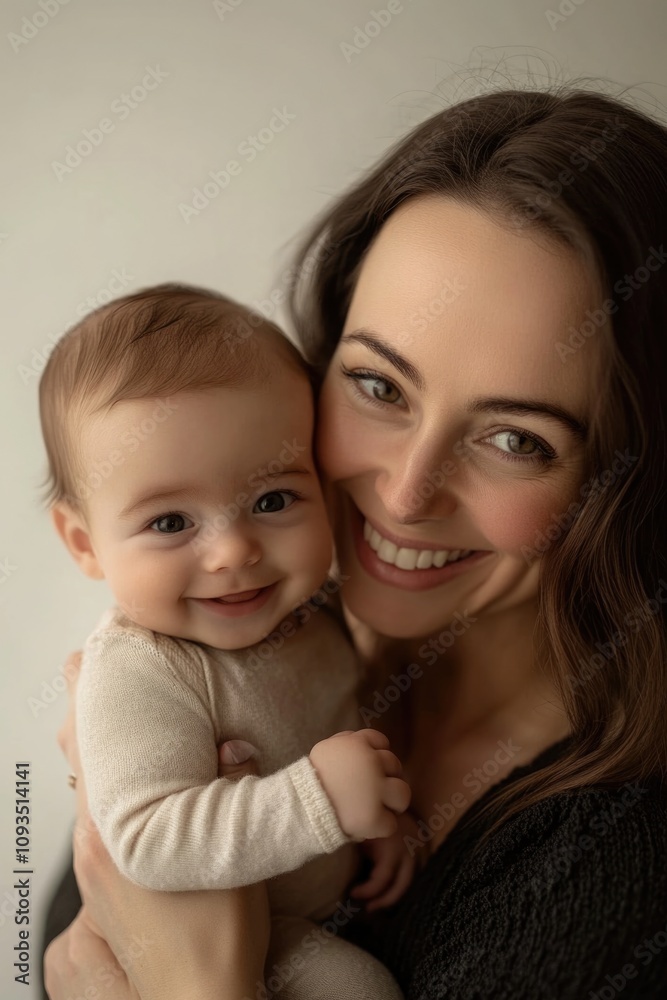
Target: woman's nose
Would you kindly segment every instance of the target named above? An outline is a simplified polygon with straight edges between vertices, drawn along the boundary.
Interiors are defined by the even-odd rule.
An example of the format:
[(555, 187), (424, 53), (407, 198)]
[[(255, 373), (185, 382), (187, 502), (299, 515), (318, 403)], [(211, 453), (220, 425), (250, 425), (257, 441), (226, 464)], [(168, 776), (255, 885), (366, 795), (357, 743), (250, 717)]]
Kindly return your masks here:
[(406, 523), (428, 518), (450, 517), (456, 510), (458, 503), (454, 489), (454, 475), (458, 468), (451, 459), (446, 457), (437, 462), (413, 451), (408, 456), (397, 452), (379, 473), (376, 482), (376, 490), (386, 511), (396, 523)]

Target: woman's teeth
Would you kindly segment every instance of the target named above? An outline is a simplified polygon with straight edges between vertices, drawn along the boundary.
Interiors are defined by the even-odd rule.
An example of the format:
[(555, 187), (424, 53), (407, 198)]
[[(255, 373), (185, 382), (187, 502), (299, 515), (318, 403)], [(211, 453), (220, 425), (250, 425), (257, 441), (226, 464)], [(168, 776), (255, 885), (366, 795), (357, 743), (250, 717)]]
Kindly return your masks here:
[(384, 538), (370, 525), (368, 521), (364, 519), (364, 538), (376, 553), (379, 559), (404, 570), (427, 569), (432, 567), (440, 568), (447, 564), (469, 556), (472, 550), (430, 550), (406, 548), (400, 548), (394, 543)]

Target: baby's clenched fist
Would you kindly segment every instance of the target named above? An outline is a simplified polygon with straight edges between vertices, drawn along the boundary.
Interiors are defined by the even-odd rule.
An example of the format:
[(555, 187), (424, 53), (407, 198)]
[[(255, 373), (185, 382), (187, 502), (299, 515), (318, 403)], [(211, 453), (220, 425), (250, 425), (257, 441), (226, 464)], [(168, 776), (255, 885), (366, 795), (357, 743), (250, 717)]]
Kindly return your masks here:
[(344, 731), (316, 744), (310, 752), (310, 760), (318, 775), (320, 781), (335, 808), (341, 828), (348, 836), (357, 841), (391, 836), (397, 828), (396, 814), (406, 811), (411, 797), (410, 787), (400, 776), (402, 770), (400, 761), (389, 749), (389, 741), (385, 735), (376, 730), (368, 728), (357, 731)]

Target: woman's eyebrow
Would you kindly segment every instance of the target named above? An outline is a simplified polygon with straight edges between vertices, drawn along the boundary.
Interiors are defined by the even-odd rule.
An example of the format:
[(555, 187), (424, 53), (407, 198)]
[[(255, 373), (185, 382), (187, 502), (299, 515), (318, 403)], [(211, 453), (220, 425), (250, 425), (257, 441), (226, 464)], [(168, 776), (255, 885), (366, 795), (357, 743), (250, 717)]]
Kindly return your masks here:
[(341, 342), (353, 341), (363, 344), (376, 354), (391, 364), (420, 391), (424, 390), (426, 386), (425, 380), (419, 371), (415, 366), (392, 347), (371, 331), (362, 329), (344, 334), (341, 338)]
[[(495, 412), (512, 413), (516, 415), (529, 415), (533, 414), (546, 416), (564, 425), (583, 441), (586, 440), (588, 429), (585, 423), (561, 406), (544, 401), (524, 398), (498, 397), (483, 397), (471, 401), (467, 406), (468, 412), (478, 413)], [(353, 341), (363, 344), (380, 357), (389, 362), (417, 388), (422, 391), (426, 388), (426, 382), (418, 369), (402, 355), (376, 334), (366, 329), (359, 329), (341, 336), (341, 342)]]
[(561, 406), (544, 401), (523, 398), (519, 399), (508, 397), (483, 397), (471, 400), (466, 407), (470, 412), (477, 413), (497, 412), (510, 413), (517, 415), (529, 415), (534, 414), (548, 417), (564, 425), (583, 441), (587, 438), (588, 429), (586, 423), (575, 416)]

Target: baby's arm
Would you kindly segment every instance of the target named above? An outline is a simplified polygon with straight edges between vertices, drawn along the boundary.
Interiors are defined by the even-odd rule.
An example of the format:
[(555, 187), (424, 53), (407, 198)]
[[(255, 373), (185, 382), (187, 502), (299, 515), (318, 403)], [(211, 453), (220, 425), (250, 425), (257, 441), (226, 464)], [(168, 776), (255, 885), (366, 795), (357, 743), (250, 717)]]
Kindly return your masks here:
[[(316, 855), (334, 851), (358, 832), (345, 830), (311, 760), (306, 756), (266, 777), (247, 776), (237, 782), (218, 779), (215, 734), (203, 678), (193, 671), (186, 677), (180, 677), (160, 651), (139, 636), (119, 631), (105, 634), (103, 643), (86, 650), (77, 697), (77, 720), (83, 770), (86, 779), (91, 814), (110, 853), (123, 875), (148, 888), (171, 890), (232, 887), (253, 883), (297, 868)], [(245, 733), (227, 734), (243, 738)]]

